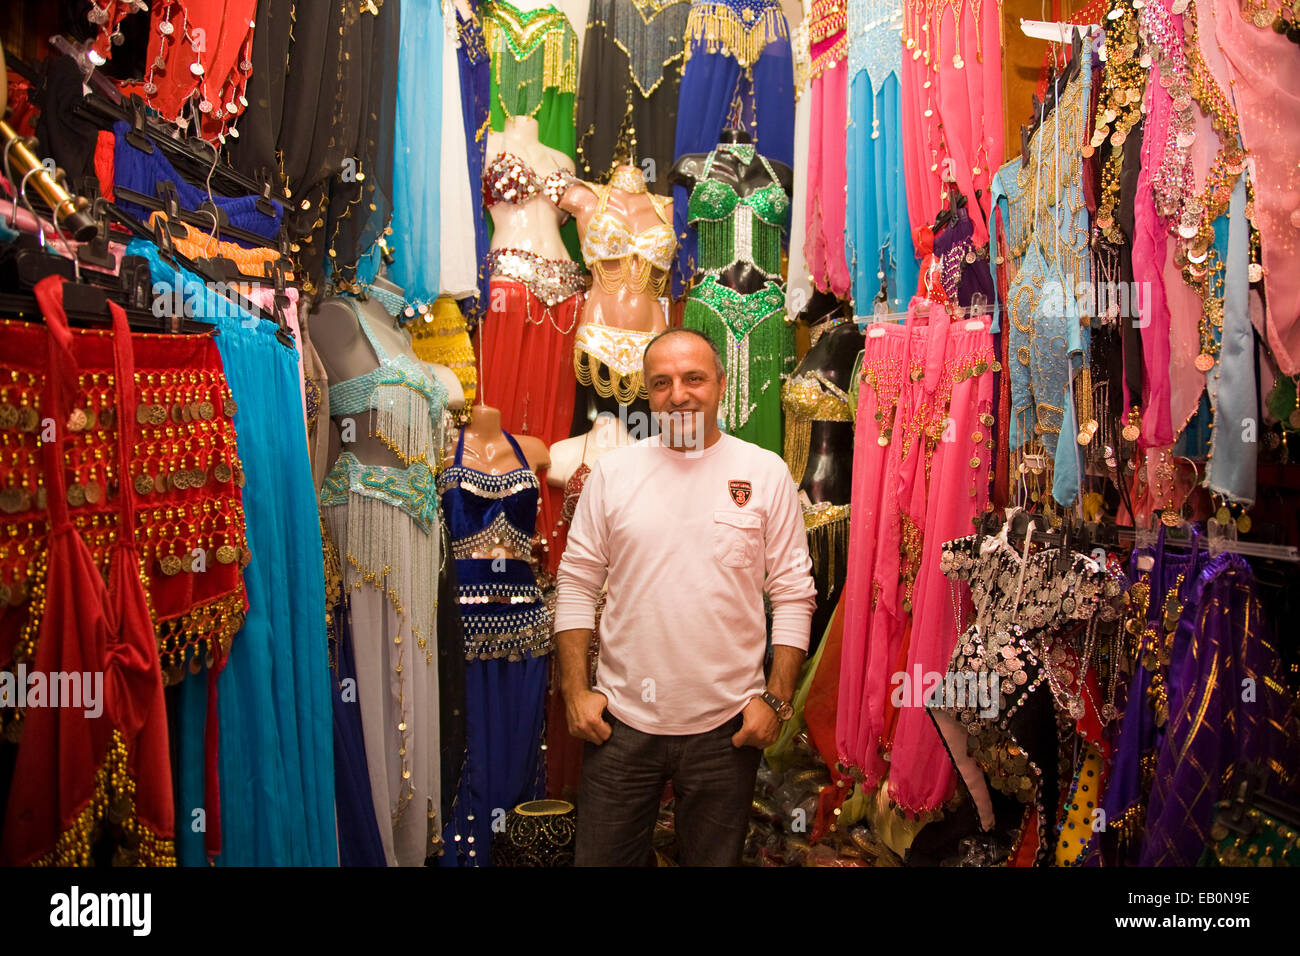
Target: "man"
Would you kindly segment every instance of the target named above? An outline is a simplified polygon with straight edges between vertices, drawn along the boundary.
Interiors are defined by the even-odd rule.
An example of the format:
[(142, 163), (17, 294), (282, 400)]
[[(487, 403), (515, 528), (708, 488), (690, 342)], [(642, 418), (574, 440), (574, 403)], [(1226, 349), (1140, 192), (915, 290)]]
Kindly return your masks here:
[[(683, 865), (737, 865), (741, 859), (761, 749), (776, 741), (806, 653), (815, 594), (801, 509), (791, 475), (780, 456), (720, 432), (716, 417), (725, 386), (721, 360), (711, 339), (690, 329), (671, 329), (654, 338), (644, 351), (644, 376), (661, 434), (600, 457), (584, 485), (559, 571), (555, 627), (560, 678), (570, 733), (586, 741), (579, 799), (576, 862), (580, 865), (639, 866), (650, 863), (652, 834), (665, 782), (674, 783), (679, 863)], [(587, 656), (599, 591), (608, 582), (595, 687), (587, 680)], [(773, 664), (766, 683), (763, 674), (766, 643), (763, 591), (772, 601)]]

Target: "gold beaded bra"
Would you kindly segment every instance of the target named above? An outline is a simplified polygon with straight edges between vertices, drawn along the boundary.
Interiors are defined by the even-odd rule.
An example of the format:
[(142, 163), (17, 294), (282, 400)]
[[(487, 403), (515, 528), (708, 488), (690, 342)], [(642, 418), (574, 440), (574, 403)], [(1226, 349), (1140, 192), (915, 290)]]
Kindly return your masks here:
[(673, 226), (665, 212), (667, 198), (646, 194), (661, 222), (640, 233), (634, 233), (623, 218), (607, 210), (608, 199), (613, 187), (609, 185), (586, 184), (598, 196), (599, 204), (582, 238), (582, 255), (603, 291), (611, 295), (623, 288), (639, 293), (649, 290), (656, 298), (664, 295), (668, 271), (671, 267), (677, 244)]

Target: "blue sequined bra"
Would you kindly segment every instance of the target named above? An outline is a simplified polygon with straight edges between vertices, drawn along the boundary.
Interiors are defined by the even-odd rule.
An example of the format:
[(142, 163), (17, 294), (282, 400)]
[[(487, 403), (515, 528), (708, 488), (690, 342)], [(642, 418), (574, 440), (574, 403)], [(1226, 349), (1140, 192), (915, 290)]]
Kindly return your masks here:
[(441, 423), (448, 399), (446, 388), (416, 360), (404, 353), (390, 357), (373, 335), (356, 302), (350, 298), (343, 297), (355, 313), (361, 330), (370, 344), (379, 363), (375, 369), (351, 379), (331, 385), (329, 391), (331, 416), (345, 416), (373, 412), (374, 433), (406, 466), (419, 461), (430, 467), (441, 460)]
[(526, 558), (530, 552), (540, 488), (537, 476), (527, 465), (527, 460), (512, 435), (505, 435), (522, 466), (500, 475), (492, 475), (463, 465), (464, 431), (458, 441), (453, 464), (442, 471), (438, 484), (451, 533), (454, 558), (464, 559), (502, 544), (517, 557)]

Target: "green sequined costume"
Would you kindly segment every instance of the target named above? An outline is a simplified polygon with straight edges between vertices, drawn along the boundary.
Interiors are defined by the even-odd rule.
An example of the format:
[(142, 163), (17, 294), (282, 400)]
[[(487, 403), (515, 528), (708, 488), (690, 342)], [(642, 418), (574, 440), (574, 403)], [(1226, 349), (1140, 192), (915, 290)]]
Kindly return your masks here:
[[(780, 282), (781, 234), (791, 203), (766, 158), (757, 155), (753, 144), (726, 144), (709, 154), (701, 179), (690, 193), (688, 218), (698, 231), (698, 266), (703, 277), (688, 293), (682, 325), (703, 332), (715, 341), (722, 353), (728, 383), (720, 410), (728, 433), (780, 454), (782, 450), (781, 380), (795, 368), (794, 331), (785, 316), (785, 292)], [(760, 160), (772, 180), (769, 184), (741, 198), (729, 183), (709, 177), (718, 150), (728, 151), (747, 165)], [(721, 283), (719, 275), (735, 264), (747, 264), (769, 279), (760, 289), (745, 295)]]

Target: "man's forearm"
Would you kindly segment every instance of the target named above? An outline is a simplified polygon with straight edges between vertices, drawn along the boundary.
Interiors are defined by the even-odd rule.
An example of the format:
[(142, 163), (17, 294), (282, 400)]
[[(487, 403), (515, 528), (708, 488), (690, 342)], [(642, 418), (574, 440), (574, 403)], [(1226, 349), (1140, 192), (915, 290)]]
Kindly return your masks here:
[(770, 692), (785, 701), (792, 701), (799, 674), (806, 656), (806, 651), (789, 645), (777, 644), (773, 646), (773, 660), (767, 687)]
[(594, 634), (592, 629), (571, 629), (555, 633), (555, 640), (561, 693), (567, 698), (574, 692), (590, 689), (590, 681), (588, 673), (588, 653)]

